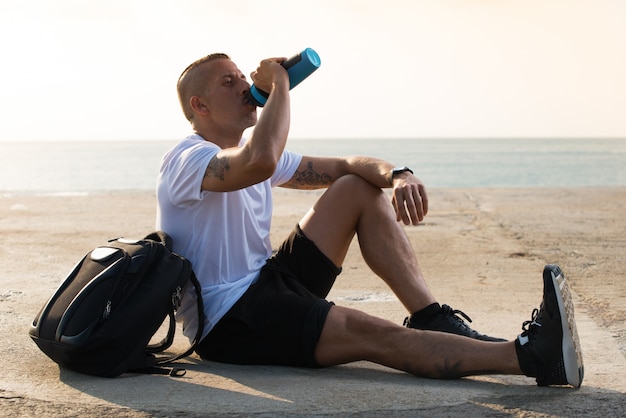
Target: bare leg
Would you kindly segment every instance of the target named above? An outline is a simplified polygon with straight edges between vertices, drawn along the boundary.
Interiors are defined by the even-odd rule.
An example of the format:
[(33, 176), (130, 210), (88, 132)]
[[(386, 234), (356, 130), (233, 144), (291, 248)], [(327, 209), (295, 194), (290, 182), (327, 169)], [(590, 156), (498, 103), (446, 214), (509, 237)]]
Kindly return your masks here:
[(326, 320), (315, 354), (317, 362), (323, 366), (328, 366), (362, 360), (367, 360), (423, 377), (452, 379), (470, 375), (493, 374), (521, 374), (515, 348), (514, 342), (485, 342), (451, 334), (409, 329), (349, 308), (333, 306)]
[(300, 222), (300, 226), (308, 238), (315, 242), (319, 249), (338, 266), (342, 265), (353, 237), (357, 234), (363, 256), (370, 269), (385, 281), (411, 314), (436, 301), (425, 283), (412, 247), (401, 225), (396, 221), (396, 217), (388, 197), (378, 188), (373, 186), (356, 176), (345, 176), (336, 181), (316, 203)]

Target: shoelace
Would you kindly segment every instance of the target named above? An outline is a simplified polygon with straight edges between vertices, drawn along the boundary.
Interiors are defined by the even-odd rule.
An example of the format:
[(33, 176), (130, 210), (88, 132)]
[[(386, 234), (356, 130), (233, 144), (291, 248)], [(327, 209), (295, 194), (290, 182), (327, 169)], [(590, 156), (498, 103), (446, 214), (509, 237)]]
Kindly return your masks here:
[(523, 335), (525, 336), (532, 332), (535, 326), (536, 327), (541, 327), (542, 325), (540, 323), (536, 322), (537, 317), (539, 313), (539, 309), (535, 308), (532, 312), (531, 316), (531, 320), (524, 321), (522, 325)]
[[(452, 317), (458, 322), (466, 328), (469, 328), (462, 318), (458, 317), (458, 315), (462, 316), (466, 320), (471, 323), (472, 321), (470, 317), (461, 310), (456, 310), (452, 308), (449, 305), (445, 304), (441, 306), (441, 311), (439, 314)], [(410, 317), (406, 317), (404, 320), (403, 325), (407, 327), (410, 322)]]
[(462, 323), (463, 322), (461, 318), (458, 317), (458, 315), (462, 316), (464, 319), (471, 323), (472, 321), (470, 317), (462, 311), (453, 309), (448, 305), (444, 304), (443, 306), (442, 304), (442, 314), (451, 316), (455, 316), (458, 321), (459, 319)]

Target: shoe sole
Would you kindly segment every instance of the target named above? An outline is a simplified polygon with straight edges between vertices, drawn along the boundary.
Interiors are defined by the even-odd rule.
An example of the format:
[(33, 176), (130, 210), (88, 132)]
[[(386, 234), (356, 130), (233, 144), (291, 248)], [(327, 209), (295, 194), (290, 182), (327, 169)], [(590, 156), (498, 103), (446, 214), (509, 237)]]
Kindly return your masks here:
[(565, 371), (567, 382), (572, 386), (577, 388), (581, 386), (584, 375), (584, 369), (580, 344), (574, 317), (574, 308), (568, 282), (558, 265), (546, 265), (544, 269), (544, 280), (551, 280), (554, 287), (561, 319), (562, 333), (562, 352)]

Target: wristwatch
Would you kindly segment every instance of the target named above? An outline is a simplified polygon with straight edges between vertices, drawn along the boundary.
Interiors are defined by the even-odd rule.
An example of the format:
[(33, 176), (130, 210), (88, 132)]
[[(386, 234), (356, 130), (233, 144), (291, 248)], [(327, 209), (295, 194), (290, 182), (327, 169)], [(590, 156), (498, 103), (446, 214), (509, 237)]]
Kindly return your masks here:
[(394, 168), (391, 172), (390, 181), (390, 183), (393, 183), (394, 178), (398, 175), (400, 174), (408, 171), (409, 172), (412, 174), (414, 174), (412, 170), (406, 166), (402, 166), (404, 167), (398, 167)]

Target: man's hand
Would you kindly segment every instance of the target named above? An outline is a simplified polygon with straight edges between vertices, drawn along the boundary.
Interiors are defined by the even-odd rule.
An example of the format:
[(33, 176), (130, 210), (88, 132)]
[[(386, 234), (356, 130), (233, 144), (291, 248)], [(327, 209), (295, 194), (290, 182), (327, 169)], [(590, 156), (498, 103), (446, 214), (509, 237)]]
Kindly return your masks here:
[(250, 76), (256, 87), (261, 90), (267, 93), (271, 92), (273, 85), (279, 79), (286, 80), (288, 86), (289, 78), (286, 70), (280, 64), (287, 59), (283, 57), (281, 58), (273, 58), (262, 60), (255, 72), (252, 72)]
[(416, 177), (409, 172), (405, 172), (395, 177), (393, 181), (393, 192), (392, 203), (396, 212), (397, 222), (401, 221), (406, 225), (412, 224), (417, 225), (421, 222), (428, 212), (428, 198), (424, 184)]

